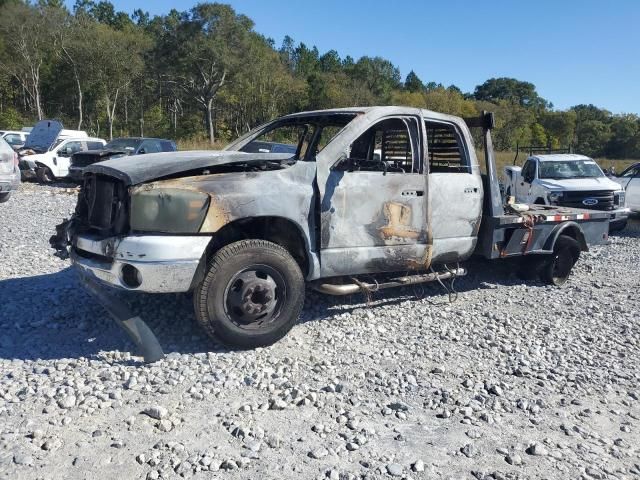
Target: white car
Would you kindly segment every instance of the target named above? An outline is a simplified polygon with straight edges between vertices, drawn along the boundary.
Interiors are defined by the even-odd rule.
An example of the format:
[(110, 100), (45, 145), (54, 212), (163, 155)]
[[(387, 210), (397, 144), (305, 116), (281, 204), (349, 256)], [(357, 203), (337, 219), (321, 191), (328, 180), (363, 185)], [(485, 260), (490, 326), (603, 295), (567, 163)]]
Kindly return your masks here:
[(21, 131), (5, 130), (0, 132), (0, 137), (4, 139), (14, 150), (16, 150), (23, 147), (28, 137), (29, 133), (25, 131)]
[(640, 163), (636, 163), (623, 171), (620, 175), (612, 177), (611, 178), (625, 189), (626, 193), (626, 206), (633, 212), (640, 213)]
[(547, 154), (545, 155), (533, 155), (527, 158), (522, 168), (515, 166), (505, 166), (505, 192), (507, 196), (514, 196), (516, 203), (553, 205), (597, 210), (610, 212), (610, 231), (622, 230), (626, 225), (630, 209), (625, 207), (625, 192), (621, 185), (606, 177), (602, 170), (594, 160), (586, 156), (574, 154)]
[(55, 179), (67, 177), (69, 173), (70, 158), (75, 153), (82, 151), (102, 149), (106, 143), (104, 139), (87, 137), (85, 138), (59, 138), (50, 148), (47, 152), (30, 155), (24, 158), (28, 159), (35, 167), (36, 176), (39, 181), (43, 183), (48, 183), (54, 181)]

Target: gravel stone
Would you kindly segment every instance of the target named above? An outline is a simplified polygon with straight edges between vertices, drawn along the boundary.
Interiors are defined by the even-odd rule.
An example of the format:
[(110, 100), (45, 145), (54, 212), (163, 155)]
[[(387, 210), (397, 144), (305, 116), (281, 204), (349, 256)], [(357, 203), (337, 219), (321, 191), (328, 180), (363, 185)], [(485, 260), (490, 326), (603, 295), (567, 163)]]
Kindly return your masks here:
[(549, 454), (549, 451), (542, 445), (538, 443), (534, 443), (526, 449), (526, 453), (530, 455), (537, 456), (545, 456)]
[(309, 457), (313, 458), (314, 459), (320, 459), (326, 457), (329, 453), (329, 452), (326, 448), (322, 447), (309, 451)]
[(152, 418), (157, 420), (161, 420), (167, 417), (169, 413), (165, 407), (159, 406), (152, 406), (147, 408), (142, 412)]
[(453, 303), (437, 283), (338, 298), (324, 296), (308, 288), (299, 324), (274, 346), (249, 350), (230, 349), (211, 340), (197, 327), (190, 294), (157, 295), (113, 290), (113, 294), (144, 319), (157, 336), (168, 357), (147, 366), (134, 345), (93, 297), (84, 290), (69, 262), (54, 256), (47, 242), (57, 223), (74, 212), (77, 190), (67, 183), (42, 186), (27, 182), (0, 209), (0, 463), (3, 477), (19, 480), (38, 478), (223, 478), (233, 480), (248, 478), (367, 480), (382, 478), (504, 479), (543, 478), (633, 478), (640, 475), (638, 448), (640, 444), (640, 300), (639, 296), (640, 221), (632, 218), (626, 230), (610, 237), (611, 245), (592, 247), (582, 254), (567, 284), (560, 289), (516, 278), (514, 263), (467, 261), (468, 276), (456, 278), (457, 300)]
[(387, 465), (386, 469), (388, 474), (392, 476), (402, 476), (403, 474), (403, 468), (400, 464), (394, 463), (392, 463)]
[(13, 456), (13, 460), (16, 465), (29, 466), (33, 466), (34, 462), (34, 458), (32, 456), (22, 453), (17, 453)]

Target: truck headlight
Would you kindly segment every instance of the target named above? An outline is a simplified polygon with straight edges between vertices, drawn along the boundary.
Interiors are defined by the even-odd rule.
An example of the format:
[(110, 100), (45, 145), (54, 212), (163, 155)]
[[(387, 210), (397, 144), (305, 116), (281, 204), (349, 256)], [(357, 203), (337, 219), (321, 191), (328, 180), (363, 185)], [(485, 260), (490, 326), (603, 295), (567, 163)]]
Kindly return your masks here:
[(549, 192), (548, 197), (549, 203), (553, 205), (557, 205), (560, 201), (561, 200), (563, 195), (562, 192)]
[(206, 216), (209, 204), (209, 196), (204, 193), (172, 188), (158, 188), (160, 189), (140, 190), (131, 195), (130, 228), (135, 231), (146, 231), (176, 233), (194, 233), (198, 232)]
[(623, 207), (625, 204), (625, 191), (619, 191), (614, 193), (614, 203), (615, 205)]

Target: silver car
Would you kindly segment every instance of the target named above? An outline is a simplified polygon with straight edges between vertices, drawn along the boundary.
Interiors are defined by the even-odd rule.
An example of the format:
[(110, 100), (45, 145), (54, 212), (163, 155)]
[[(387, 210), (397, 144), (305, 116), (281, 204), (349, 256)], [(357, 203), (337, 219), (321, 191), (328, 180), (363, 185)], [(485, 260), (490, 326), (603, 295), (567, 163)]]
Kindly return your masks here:
[(18, 189), (20, 182), (20, 172), (18, 164), (18, 155), (6, 141), (2, 138), (0, 138), (0, 203), (8, 201), (12, 191)]

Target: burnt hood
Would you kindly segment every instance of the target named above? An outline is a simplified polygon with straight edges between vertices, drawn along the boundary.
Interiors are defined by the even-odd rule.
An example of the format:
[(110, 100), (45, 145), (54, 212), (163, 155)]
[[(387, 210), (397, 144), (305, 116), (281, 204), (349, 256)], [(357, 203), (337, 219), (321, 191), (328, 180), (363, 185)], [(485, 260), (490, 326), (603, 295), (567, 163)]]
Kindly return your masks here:
[(246, 153), (234, 151), (187, 151), (185, 152), (167, 152), (128, 156), (95, 163), (87, 167), (84, 171), (114, 177), (124, 182), (127, 186), (134, 185), (181, 173), (225, 164), (249, 162), (259, 160), (268, 160), (279, 161), (291, 159), (292, 154), (252, 153)]

